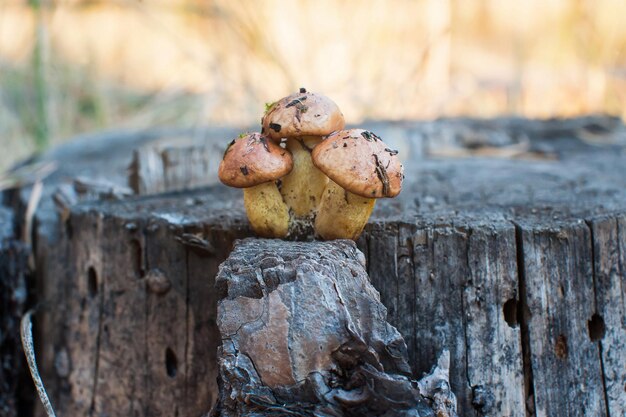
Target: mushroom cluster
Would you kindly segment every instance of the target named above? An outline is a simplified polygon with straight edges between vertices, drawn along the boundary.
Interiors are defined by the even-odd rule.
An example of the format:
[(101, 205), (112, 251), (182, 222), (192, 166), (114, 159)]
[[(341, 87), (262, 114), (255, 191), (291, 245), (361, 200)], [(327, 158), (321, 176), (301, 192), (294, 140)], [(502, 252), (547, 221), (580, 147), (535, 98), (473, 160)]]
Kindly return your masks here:
[(296, 234), (305, 225), (312, 226), (316, 235), (324, 239), (356, 239), (362, 231), (374, 207), (375, 199), (394, 197), (400, 193), (403, 177), (403, 168), (395, 150), (391, 150), (377, 135), (362, 129), (345, 129), (344, 117), (336, 104), (326, 96), (308, 92), (302, 87), (299, 92), (283, 98), (268, 107), (262, 119), (262, 132), (242, 135), (231, 142), (226, 150), (218, 172), (220, 180), (227, 185), (244, 189), (244, 205), (252, 228), (259, 236), (281, 238)]

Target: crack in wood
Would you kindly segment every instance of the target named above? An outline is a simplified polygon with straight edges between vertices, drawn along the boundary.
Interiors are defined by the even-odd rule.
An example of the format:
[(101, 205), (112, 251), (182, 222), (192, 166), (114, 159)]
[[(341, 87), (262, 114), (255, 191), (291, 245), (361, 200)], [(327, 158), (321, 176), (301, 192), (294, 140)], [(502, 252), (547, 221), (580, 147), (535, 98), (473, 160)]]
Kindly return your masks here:
[[(468, 325), (467, 315), (466, 312), (467, 308), (466, 304), (467, 300), (464, 293), (465, 284), (462, 289), (461, 304), (460, 303), (462, 321), (463, 323), (463, 335), (465, 352), (464, 356), (466, 361), (464, 361), (466, 381), (468, 389), (471, 390), (473, 385), (470, 379), (470, 369), (469, 358), (470, 346), (467, 333)], [(468, 229), (464, 234), (465, 248), (464, 247), (465, 256), (464, 260), (468, 275), (470, 274), (471, 268), (471, 262), (469, 256), (472, 232), (472, 229)]]
[[(594, 296), (594, 310), (597, 315), (599, 303), (598, 296), (598, 268), (596, 254), (596, 233), (595, 233), (593, 221), (586, 219), (585, 223), (589, 231), (590, 237), (590, 244), (591, 260)], [(602, 377), (602, 382), (605, 405), (605, 410), (607, 414), (607, 417), (611, 417), (610, 409), (610, 405), (606, 381), (608, 376), (605, 369), (602, 340), (598, 340), (598, 351)], [(617, 221), (615, 221), (615, 226), (617, 229)]]
[[(148, 394), (150, 385), (149, 372), (150, 359), (149, 342), (149, 326), (150, 304), (149, 297), (144, 297), (144, 313), (143, 328), (144, 332), (143, 349), (143, 354), (144, 358), (143, 363), (143, 392)], [(149, 243), (145, 242), (143, 246), (144, 248), (144, 255), (146, 270), (150, 270), (152, 266), (152, 261), (148, 247)], [(143, 416), (149, 416), (150, 404), (144, 399), (142, 402)]]
[(96, 337), (95, 363), (94, 377), (93, 379), (91, 404), (89, 410), (89, 416), (93, 415), (95, 411), (96, 402), (99, 371), (100, 361), (100, 353), (101, 343), (102, 327), (104, 312), (104, 293), (103, 289), (104, 285), (104, 280), (100, 283), (99, 300), (99, 308), (98, 331)]
[(191, 367), (189, 363), (189, 349), (190, 327), (190, 286), (189, 282), (190, 278), (189, 273), (189, 258), (190, 254), (187, 249), (185, 252), (185, 333), (184, 356), (183, 363), (184, 361), (184, 396), (185, 400), (184, 404), (188, 404), (189, 378), (189, 370)]
[[(536, 406), (535, 401), (533, 372), (531, 358), (531, 348), (528, 316), (529, 312), (526, 285), (526, 276), (524, 260), (523, 230), (520, 224), (513, 222), (512, 223), (515, 228), (516, 256), (520, 304), (518, 311), (518, 321), (520, 326), (523, 370), (524, 374), (524, 389), (526, 405), (526, 415), (535, 415)], [(528, 409), (530, 404), (532, 404), (532, 409)]]

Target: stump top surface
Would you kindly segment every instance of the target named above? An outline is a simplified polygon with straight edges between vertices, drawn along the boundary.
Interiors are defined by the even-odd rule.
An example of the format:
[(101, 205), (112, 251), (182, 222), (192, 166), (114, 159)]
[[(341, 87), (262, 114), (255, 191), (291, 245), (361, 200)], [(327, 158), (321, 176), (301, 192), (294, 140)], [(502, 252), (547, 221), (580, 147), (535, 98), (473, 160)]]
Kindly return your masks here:
[[(488, 120), (450, 119), (431, 122), (374, 122), (361, 125), (378, 134), (393, 147), (399, 150), (406, 168), (406, 177), (402, 193), (396, 199), (379, 199), (370, 222), (400, 221), (415, 224), (494, 224), (513, 221), (552, 224), (596, 217), (626, 210), (626, 130), (619, 119), (600, 117), (587, 117), (576, 119), (533, 120), (510, 118)], [(186, 142), (209, 144), (220, 151), (235, 133), (234, 129), (217, 128), (200, 131), (176, 130), (137, 132), (117, 132), (79, 139), (46, 155), (43, 159), (56, 161), (60, 169), (47, 180), (49, 194), (70, 175), (104, 178), (126, 187), (126, 168), (130, 163), (133, 148), (147, 146), (156, 146), (170, 138), (187, 137)], [(180, 225), (203, 224), (247, 227), (241, 191), (218, 184), (216, 176), (206, 181), (215, 185), (193, 190), (127, 198), (122, 201), (84, 202), (72, 208), (78, 212), (93, 210), (127, 219), (146, 219)], [(50, 213), (50, 206), (45, 197), (39, 214)]]
[[(600, 149), (577, 155), (558, 161), (514, 160), (478, 158), (456, 159), (428, 159), (408, 161), (404, 190), (396, 199), (379, 199), (371, 219), (375, 222), (397, 221), (410, 223), (451, 224), (497, 223), (501, 221), (568, 222), (583, 218), (600, 216), (626, 210), (626, 149), (608, 151)], [(181, 226), (196, 223), (247, 225), (241, 191), (217, 184), (209, 187), (197, 190), (133, 198), (121, 202), (87, 203), (78, 207), (79, 211), (96, 209), (104, 213), (130, 219), (146, 217)]]

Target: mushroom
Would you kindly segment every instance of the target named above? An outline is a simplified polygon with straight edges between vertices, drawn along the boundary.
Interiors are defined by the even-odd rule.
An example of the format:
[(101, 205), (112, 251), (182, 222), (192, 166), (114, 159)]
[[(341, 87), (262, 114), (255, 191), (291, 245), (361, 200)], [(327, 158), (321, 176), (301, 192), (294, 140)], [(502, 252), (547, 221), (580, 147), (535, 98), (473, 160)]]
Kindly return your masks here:
[(219, 179), (226, 185), (244, 189), (244, 204), (248, 218), (253, 229), (260, 236), (281, 238), (287, 236), (289, 223), (289, 210), (283, 200), (276, 182), (291, 171), (293, 167), (293, 160), (289, 151), (272, 142), (265, 136), (259, 133), (250, 133), (242, 136), (232, 141), (229, 145), (220, 164), (218, 172)]
[(312, 160), (315, 166), (330, 178), (329, 182), (322, 197), (315, 222), (315, 229), (318, 235), (325, 239), (336, 239), (340, 238), (355, 239), (359, 236), (375, 205), (375, 199), (385, 197), (392, 198), (400, 193), (403, 177), (403, 167), (397, 155), (397, 151), (391, 149), (376, 135), (368, 131), (360, 129), (351, 129), (336, 132), (329, 136), (312, 151)]
[(311, 150), (322, 141), (323, 136), (344, 128), (345, 124), (343, 115), (336, 104), (326, 96), (308, 92), (302, 87), (299, 92), (288, 96), (270, 105), (262, 119), (263, 133), (274, 140), (286, 139), (286, 145), (293, 155), (294, 163), (294, 169), (282, 180), (281, 193), (285, 202), (293, 212), (295, 218), (311, 218), (315, 213), (328, 180), (326, 176), (315, 167), (311, 160)]

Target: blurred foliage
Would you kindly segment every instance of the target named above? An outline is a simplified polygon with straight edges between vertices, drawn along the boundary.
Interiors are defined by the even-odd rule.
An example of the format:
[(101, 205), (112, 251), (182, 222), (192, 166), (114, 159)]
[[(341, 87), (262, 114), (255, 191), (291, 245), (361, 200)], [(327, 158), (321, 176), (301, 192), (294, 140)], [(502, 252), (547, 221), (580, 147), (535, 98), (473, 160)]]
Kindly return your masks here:
[(601, 111), (626, 117), (626, 27), (623, 23), (626, 7), (624, 0), (530, 0), (518, 3), (493, 0), (255, 0), (0, 0), (0, 137), (6, 152), (0, 153), (0, 171), (30, 153), (85, 131), (108, 128), (142, 128), (164, 125), (234, 124), (243, 127), (257, 123), (265, 104), (302, 86), (327, 94), (339, 104), (350, 123), (367, 118), (406, 119), (459, 115), (490, 116), (510, 113), (534, 117), (565, 116)]

